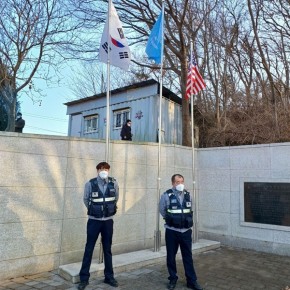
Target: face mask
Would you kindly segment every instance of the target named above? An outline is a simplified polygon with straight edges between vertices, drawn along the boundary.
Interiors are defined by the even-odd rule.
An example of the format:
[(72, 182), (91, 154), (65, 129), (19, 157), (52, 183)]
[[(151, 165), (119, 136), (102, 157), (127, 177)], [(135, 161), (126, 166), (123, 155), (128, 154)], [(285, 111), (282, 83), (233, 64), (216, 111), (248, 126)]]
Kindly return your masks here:
[(177, 184), (179, 185), (175, 185), (177, 186), (175, 187), (177, 191), (183, 191), (184, 189), (184, 184)]
[(99, 174), (100, 178), (105, 179), (108, 177), (108, 172), (106, 171), (100, 171)]

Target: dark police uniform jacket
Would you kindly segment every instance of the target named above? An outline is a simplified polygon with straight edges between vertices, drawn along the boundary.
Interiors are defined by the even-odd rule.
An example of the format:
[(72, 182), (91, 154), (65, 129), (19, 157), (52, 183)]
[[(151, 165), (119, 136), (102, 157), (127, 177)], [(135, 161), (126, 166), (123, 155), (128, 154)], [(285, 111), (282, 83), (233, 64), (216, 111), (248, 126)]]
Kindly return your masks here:
[[(192, 205), (190, 195), (191, 194), (184, 189), (183, 195), (183, 199), (182, 204), (178, 197), (174, 193), (172, 189), (168, 189), (164, 194), (168, 196), (169, 204), (165, 205), (166, 204), (160, 204), (161, 208), (160, 207), (160, 212), (163, 216), (165, 220), (166, 224), (165, 226), (170, 228), (183, 229), (190, 229), (193, 225), (193, 218)], [(165, 201), (165, 195), (161, 199), (161, 203)], [(166, 206), (166, 212), (163, 212), (162, 207)]]
[(108, 177), (106, 187), (105, 193), (99, 188), (98, 178), (94, 178), (89, 181), (91, 188), (86, 204), (88, 209), (87, 214), (91, 217), (97, 219), (106, 219), (111, 217), (116, 214), (117, 210), (118, 190), (116, 185), (116, 181), (113, 177)]

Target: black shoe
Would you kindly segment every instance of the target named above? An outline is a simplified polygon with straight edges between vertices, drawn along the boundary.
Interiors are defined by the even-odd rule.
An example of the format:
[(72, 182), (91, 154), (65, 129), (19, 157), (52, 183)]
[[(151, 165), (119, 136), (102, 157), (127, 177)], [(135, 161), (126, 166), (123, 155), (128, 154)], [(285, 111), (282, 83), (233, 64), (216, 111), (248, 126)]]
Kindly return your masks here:
[(104, 283), (108, 284), (113, 287), (118, 287), (118, 282), (113, 278), (105, 278), (104, 281)]
[(177, 280), (170, 280), (167, 286), (168, 289), (171, 290), (175, 288), (176, 286)]
[(78, 288), (76, 289), (80, 290), (84, 290), (89, 283), (88, 281), (83, 281), (78, 284)]
[(199, 285), (200, 284), (196, 281), (192, 282), (187, 282), (187, 288), (193, 289), (196, 290), (203, 290), (203, 288)]

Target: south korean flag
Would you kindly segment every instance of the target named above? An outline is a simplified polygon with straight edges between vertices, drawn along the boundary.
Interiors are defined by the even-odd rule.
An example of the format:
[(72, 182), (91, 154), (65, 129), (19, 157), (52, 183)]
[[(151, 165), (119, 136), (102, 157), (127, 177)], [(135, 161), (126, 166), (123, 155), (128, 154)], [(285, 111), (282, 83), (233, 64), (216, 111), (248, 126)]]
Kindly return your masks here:
[(127, 43), (127, 41), (124, 35), (122, 25), (120, 21), (113, 3), (111, 3), (110, 10), (105, 24), (100, 46), (99, 53), (99, 60), (104, 63), (110, 62), (111, 65), (115, 66), (127, 71), (129, 68), (131, 57), (130, 49)]

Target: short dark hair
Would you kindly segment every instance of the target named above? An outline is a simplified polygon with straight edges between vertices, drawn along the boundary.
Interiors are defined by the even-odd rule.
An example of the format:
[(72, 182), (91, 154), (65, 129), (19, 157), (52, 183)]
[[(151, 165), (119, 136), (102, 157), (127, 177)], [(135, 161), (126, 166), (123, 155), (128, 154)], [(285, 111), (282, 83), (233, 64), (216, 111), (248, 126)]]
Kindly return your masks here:
[(172, 183), (176, 182), (175, 181), (175, 177), (177, 176), (180, 177), (184, 179), (184, 177), (180, 174), (174, 174), (171, 178)]
[(96, 168), (97, 170), (104, 169), (108, 169), (109, 170), (110, 169), (110, 165), (106, 162), (99, 162), (101, 163), (97, 164)]
[(126, 122), (127, 123), (131, 122), (130, 118), (129, 120), (128, 118)]

